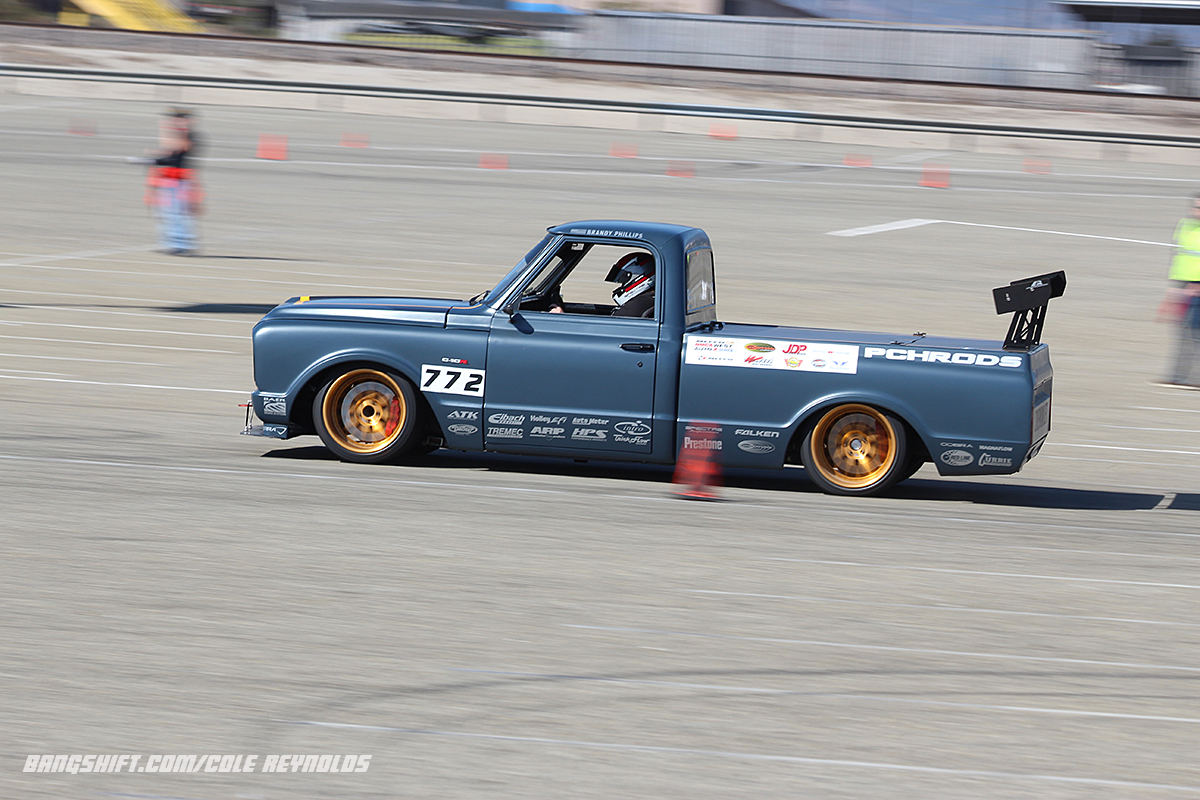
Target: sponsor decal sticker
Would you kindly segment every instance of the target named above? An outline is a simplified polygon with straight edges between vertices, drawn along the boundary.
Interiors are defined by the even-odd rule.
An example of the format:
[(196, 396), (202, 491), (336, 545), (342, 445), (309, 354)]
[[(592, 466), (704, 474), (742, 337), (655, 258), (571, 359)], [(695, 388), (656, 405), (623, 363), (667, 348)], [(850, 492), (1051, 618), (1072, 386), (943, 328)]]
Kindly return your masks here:
[(979, 445), (979, 450), (984, 451), (993, 451), (1012, 452), (1013, 448), (1010, 446), (986, 445)]
[(553, 416), (541, 414), (530, 414), (529, 418), (532, 423), (544, 425), (560, 425), (566, 423), (567, 419), (566, 415), (557, 416)]
[(980, 454), (979, 459), (979, 466), (1011, 467), (1013, 463), (1012, 458), (1005, 458), (997, 457), (985, 452)]
[[(860, 348), (856, 345), (825, 343), (797, 342), (782, 340), (755, 340), (695, 335), (685, 337), (685, 364), (716, 365), (776, 369), (792, 371), (821, 372), (845, 374), (856, 374)], [(743, 355), (747, 351), (754, 355)]]
[(737, 445), (739, 449), (752, 454), (765, 454), (773, 452), (776, 449), (774, 444), (763, 440), (756, 439), (742, 440)]
[(463, 436), (470, 435), (477, 433), (479, 429), (476, 426), (467, 424), (455, 424), (448, 426), (447, 430), (454, 434)]
[(652, 428), (640, 420), (631, 422), (629, 421), (616, 423), (613, 427), (618, 432), (630, 436), (647, 436), (652, 432)]
[(422, 368), (421, 390), (426, 392), (456, 394), (461, 395), (482, 397), (484, 393), (484, 385), (485, 371), (465, 369), (440, 365), (424, 364)]
[(480, 412), (476, 411), (456, 410), (447, 415), (447, 419), (452, 420), (463, 420), (478, 421)]
[(286, 416), (286, 395), (280, 394), (266, 394), (260, 393), (263, 403), (263, 413), (269, 415)]
[(683, 446), (684, 450), (723, 450), (722, 441), (718, 439), (708, 438), (698, 438), (685, 436)]
[(779, 438), (780, 431), (742, 428), (739, 428), (734, 431), (735, 436), (743, 436), (759, 438)]
[(1009, 368), (1021, 367), (1023, 363), (1022, 356), (1008, 355), (1002, 356), (984, 353), (937, 351), (900, 348), (865, 347), (863, 353), (864, 358), (883, 358), (888, 360), (899, 361), (952, 364), (957, 365), (994, 366)]
[(526, 415), (516, 415), (504, 413), (494, 413), (489, 416), (487, 420), (489, 424), (498, 425), (509, 425), (511, 426), (522, 425), (526, 422)]
[(288, 432), (288, 425), (274, 425), (264, 424), (263, 429), (263, 436), (279, 438), (287, 438)]
[(572, 419), (572, 425), (587, 426), (607, 426), (609, 423), (609, 419), (586, 417), (576, 417)]
[(493, 427), (489, 426), (487, 429), (487, 437), (499, 439), (522, 439), (524, 436), (524, 429), (519, 427)]
[(447, 364), (454, 364), (462, 366), (468, 365), (468, 359), (443, 357), (441, 360), (442, 363)]
[(957, 467), (967, 466), (974, 462), (974, 454), (961, 450), (953, 449), (945, 451), (940, 455), (940, 460), (947, 465)]
[(607, 441), (607, 431), (591, 428), (577, 428), (574, 429), (571, 437), (573, 440), (590, 441)]
[(533, 426), (530, 431), (530, 438), (564, 438), (566, 427), (544, 426)]

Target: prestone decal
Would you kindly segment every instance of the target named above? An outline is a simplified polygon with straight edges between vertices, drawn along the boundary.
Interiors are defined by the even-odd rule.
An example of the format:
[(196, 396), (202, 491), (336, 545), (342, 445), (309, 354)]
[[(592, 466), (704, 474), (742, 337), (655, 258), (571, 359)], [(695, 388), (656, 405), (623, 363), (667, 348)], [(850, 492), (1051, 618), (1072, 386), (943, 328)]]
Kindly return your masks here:
[(853, 374), (857, 372), (859, 349), (857, 345), (800, 342), (781, 340), (732, 338), (708, 336), (687, 336), (685, 348), (685, 364), (731, 366), (756, 369)]

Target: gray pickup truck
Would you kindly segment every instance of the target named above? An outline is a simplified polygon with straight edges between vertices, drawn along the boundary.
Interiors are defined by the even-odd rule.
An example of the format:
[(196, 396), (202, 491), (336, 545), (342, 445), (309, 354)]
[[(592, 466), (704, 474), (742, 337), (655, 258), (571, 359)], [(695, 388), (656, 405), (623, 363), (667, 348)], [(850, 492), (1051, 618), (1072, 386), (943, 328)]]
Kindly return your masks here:
[[(1052, 374), (1048, 347), (1039, 341), (1047, 302), (1066, 288), (1062, 272), (1019, 281), (994, 291), (997, 312), (1014, 314), (1005, 342), (719, 322), (712, 250), (707, 233), (694, 227), (627, 221), (584, 221), (555, 226), (493, 288), (469, 300), (377, 297), (296, 297), (273, 309), (254, 327), (253, 340), (256, 389), (251, 404), (262, 425), (247, 425), (246, 433), (284, 439), (315, 432), (332, 452), (349, 462), (376, 463), (445, 448), (578, 458), (671, 463), (688, 450), (702, 448), (726, 467), (777, 469), (796, 463), (827, 493), (877, 495), (931, 461), (942, 475), (1013, 474), (1038, 453), (1050, 429)], [(636, 304), (621, 302), (639, 290), (641, 313), (625, 313)]]

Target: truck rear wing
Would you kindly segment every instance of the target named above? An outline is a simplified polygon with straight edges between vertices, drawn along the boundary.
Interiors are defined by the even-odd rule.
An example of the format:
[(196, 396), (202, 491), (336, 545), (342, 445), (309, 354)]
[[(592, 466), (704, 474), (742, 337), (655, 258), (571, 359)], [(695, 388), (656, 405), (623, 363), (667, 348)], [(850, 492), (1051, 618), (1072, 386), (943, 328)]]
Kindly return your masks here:
[(997, 314), (1014, 313), (1003, 347), (1007, 350), (1029, 350), (1039, 344), (1049, 300), (1063, 295), (1066, 285), (1065, 272), (1059, 271), (1012, 282), (1007, 286), (994, 289), (993, 296)]

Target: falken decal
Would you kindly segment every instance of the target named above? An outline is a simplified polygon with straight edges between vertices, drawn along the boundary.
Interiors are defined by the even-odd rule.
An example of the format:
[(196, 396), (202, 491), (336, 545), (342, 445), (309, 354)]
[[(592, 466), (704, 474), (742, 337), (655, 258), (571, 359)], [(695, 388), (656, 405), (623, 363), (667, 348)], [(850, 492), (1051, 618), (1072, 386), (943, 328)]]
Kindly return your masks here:
[(855, 345), (803, 342), (781, 340), (747, 339), (697, 335), (690, 335), (685, 338), (685, 364), (723, 366), (790, 371), (857, 374), (859, 347)]

